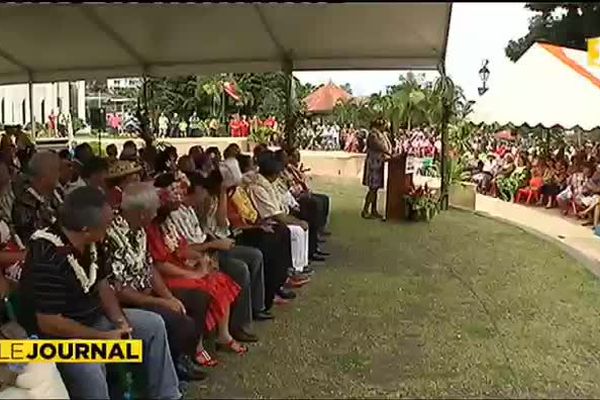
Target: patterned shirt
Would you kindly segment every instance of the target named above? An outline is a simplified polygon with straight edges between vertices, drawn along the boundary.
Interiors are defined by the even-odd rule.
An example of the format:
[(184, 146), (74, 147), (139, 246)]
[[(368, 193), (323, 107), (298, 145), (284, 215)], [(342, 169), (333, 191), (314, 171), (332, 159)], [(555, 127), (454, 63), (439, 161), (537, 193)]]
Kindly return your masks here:
[(0, 219), (4, 221), (10, 225), (12, 222), (12, 210), (15, 199), (15, 195), (13, 190), (12, 185), (8, 185), (8, 186), (0, 195)]
[(107, 265), (112, 266), (112, 276), (110, 280), (112, 285), (121, 288), (129, 287), (137, 291), (144, 291), (152, 288), (153, 261), (147, 248), (147, 240), (146, 233), (143, 229), (131, 230), (126, 220), (121, 215), (116, 215), (107, 231), (106, 239), (103, 245), (107, 259)]
[(195, 211), (193, 208), (182, 203), (177, 210), (171, 212), (161, 227), (163, 231), (174, 230), (172, 233), (179, 237), (185, 238), (188, 243), (195, 244), (200, 244), (206, 242), (207, 236), (202, 229), (199, 220)]

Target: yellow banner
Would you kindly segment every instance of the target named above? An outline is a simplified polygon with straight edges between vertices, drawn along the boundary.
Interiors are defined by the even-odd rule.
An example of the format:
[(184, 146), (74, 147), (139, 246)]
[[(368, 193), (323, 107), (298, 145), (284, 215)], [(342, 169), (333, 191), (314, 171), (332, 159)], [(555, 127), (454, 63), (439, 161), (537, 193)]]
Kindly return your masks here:
[(588, 66), (596, 67), (600, 67), (600, 37), (596, 37), (598, 38), (593, 38), (587, 39), (587, 46)]
[(142, 363), (142, 340), (76, 340), (0, 340), (0, 363), (45, 363), (49, 362), (68, 363)]

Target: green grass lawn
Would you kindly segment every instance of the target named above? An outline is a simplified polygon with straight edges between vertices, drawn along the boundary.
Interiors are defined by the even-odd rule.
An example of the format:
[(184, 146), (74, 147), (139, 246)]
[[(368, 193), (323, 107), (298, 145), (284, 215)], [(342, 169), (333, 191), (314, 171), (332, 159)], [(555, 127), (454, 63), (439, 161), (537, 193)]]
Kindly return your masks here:
[(430, 223), (395, 224), (361, 220), (358, 215), (364, 191), (356, 182), (340, 180), (318, 181), (316, 186), (332, 196), (334, 209), (328, 250), (334, 253), (327, 265), (319, 267), (312, 283), (299, 291), (299, 297), (292, 305), (275, 309), (276, 321), (259, 324), (256, 329), (262, 340), (242, 359), (232, 355), (219, 355), (223, 364), (212, 371), (206, 384), (191, 387), (188, 397), (399, 397), (600, 397), (600, 284), (584, 267), (553, 245), (513, 227), (465, 212), (451, 211), (440, 214)]

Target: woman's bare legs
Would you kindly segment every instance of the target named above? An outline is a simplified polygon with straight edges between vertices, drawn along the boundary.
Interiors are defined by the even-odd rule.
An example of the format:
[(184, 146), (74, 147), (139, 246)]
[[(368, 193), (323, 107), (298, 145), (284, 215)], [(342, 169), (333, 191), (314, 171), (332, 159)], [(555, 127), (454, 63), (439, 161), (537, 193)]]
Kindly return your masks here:
[(234, 339), (231, 335), (229, 330), (230, 308), (229, 305), (225, 311), (224, 315), (218, 323), (217, 328), (217, 343), (227, 346), (232, 350), (237, 353), (241, 354), (246, 352), (247, 348), (236, 341)]
[(373, 196), (373, 190), (369, 189), (366, 194), (363, 207), (361, 214), (362, 218), (368, 218), (369, 216), (369, 209), (372, 208)]

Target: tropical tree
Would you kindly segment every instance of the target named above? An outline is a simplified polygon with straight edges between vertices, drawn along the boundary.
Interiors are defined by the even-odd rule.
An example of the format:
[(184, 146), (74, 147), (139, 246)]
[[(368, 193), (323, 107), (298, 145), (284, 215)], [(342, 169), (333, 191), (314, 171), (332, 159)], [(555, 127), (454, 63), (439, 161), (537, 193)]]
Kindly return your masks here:
[(586, 49), (586, 39), (600, 36), (600, 3), (596, 2), (550, 3), (533, 2), (525, 4), (526, 8), (536, 13), (529, 21), (529, 29), (527, 34), (516, 40), (510, 40), (505, 49), (506, 56), (513, 61), (518, 60), (523, 53), (536, 41), (546, 41), (557, 45), (582, 49)]

